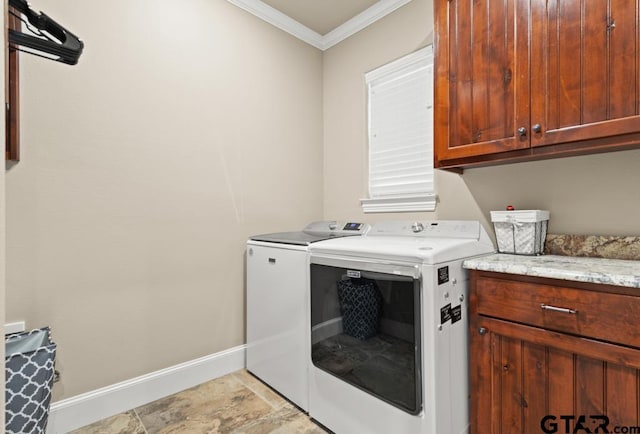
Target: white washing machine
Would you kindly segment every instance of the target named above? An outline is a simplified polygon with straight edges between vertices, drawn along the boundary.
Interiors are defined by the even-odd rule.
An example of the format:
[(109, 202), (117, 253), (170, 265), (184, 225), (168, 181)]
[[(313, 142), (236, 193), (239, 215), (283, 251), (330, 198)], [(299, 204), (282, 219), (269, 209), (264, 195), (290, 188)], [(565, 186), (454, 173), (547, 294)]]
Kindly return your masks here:
[(308, 411), (308, 377), (309, 313), (308, 247), (316, 242), (333, 238), (360, 235), (368, 229), (368, 225), (350, 222), (322, 221), (309, 224), (302, 231), (259, 235), (252, 236), (247, 243), (247, 310), (246, 314), (247, 336), (246, 365), (249, 371), (305, 411)]
[(467, 272), (462, 267), (463, 259), (494, 252), (494, 247), (484, 228), (477, 221), (434, 221), (425, 223), (389, 222), (373, 225), (365, 236), (324, 241), (310, 246), (311, 346), (307, 360), (309, 367), (309, 416), (338, 434), (364, 433), (451, 434), (467, 433), (469, 428), (468, 389)]

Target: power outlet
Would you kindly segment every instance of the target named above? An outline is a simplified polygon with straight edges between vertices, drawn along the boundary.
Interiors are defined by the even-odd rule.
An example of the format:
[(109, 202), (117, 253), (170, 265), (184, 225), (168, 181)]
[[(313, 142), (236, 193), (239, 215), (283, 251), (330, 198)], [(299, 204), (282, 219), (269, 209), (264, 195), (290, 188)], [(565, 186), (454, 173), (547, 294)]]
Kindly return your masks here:
[(23, 321), (17, 321), (19, 322), (6, 323), (4, 326), (4, 330), (5, 334), (16, 333), (25, 331), (25, 322)]

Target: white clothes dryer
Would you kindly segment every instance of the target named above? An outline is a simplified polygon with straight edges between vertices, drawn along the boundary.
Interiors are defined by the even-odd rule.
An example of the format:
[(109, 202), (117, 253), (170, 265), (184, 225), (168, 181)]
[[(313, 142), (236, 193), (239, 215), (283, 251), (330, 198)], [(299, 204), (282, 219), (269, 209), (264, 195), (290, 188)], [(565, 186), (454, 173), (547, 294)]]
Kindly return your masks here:
[(434, 221), (429, 223), (389, 222), (373, 225), (365, 236), (324, 241), (310, 246), (311, 345), (307, 361), (309, 365), (309, 415), (318, 422), (338, 434), (364, 433), (451, 434), (467, 433), (469, 425), (468, 400), (467, 293), (467, 272), (462, 267), (463, 259), (494, 252), (494, 247), (484, 228), (477, 221)]

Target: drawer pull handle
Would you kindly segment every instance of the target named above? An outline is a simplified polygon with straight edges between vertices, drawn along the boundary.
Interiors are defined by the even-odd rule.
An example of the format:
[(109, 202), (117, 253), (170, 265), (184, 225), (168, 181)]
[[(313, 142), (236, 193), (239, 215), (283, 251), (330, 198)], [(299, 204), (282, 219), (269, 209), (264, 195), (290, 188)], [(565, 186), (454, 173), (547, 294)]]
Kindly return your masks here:
[(573, 314), (577, 314), (578, 312), (579, 311), (572, 309), (568, 308), (564, 308), (543, 304), (539, 305), (543, 310), (547, 310), (564, 313)]

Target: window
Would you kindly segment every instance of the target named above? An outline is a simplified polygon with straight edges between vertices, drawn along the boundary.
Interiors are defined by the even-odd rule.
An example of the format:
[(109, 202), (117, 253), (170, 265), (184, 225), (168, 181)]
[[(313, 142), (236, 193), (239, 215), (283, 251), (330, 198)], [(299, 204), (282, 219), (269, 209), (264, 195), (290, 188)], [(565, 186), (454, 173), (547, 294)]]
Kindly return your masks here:
[(433, 149), (433, 46), (429, 46), (370, 72), (365, 75), (368, 93), (369, 189), (369, 198), (361, 200), (364, 212), (368, 213), (383, 212), (430, 211), (435, 210), (436, 198), (434, 184)]

